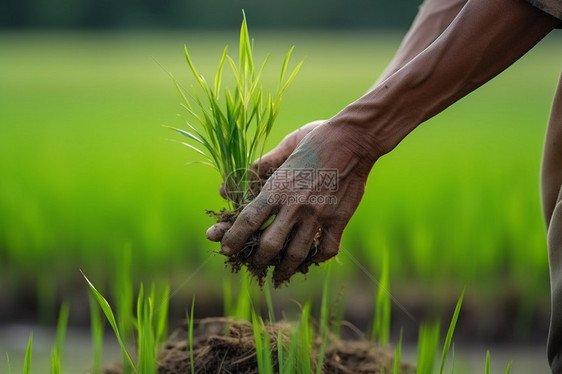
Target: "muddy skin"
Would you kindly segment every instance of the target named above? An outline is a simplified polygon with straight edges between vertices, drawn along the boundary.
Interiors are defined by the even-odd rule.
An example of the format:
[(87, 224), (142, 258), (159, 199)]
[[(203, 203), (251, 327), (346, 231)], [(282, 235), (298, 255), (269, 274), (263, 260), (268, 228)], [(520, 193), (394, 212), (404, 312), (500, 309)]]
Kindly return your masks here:
[[(195, 372), (203, 374), (209, 373), (235, 373), (258, 374), (255, 343), (252, 325), (248, 322), (226, 317), (201, 319), (194, 322), (193, 352)], [(321, 373), (391, 373), (394, 361), (394, 353), (392, 349), (379, 347), (368, 341), (345, 341), (332, 336), (329, 341)], [(187, 322), (183, 322), (181, 327), (175, 330), (159, 352), (157, 374), (172, 374), (187, 373), (191, 372), (190, 352)], [(277, 348), (277, 341), (280, 335), (285, 346), (289, 346), (291, 333), (298, 327), (283, 321), (273, 324), (265, 324), (271, 345), (272, 363), (277, 372), (279, 368)], [(320, 337), (316, 337), (311, 347), (312, 371), (316, 372), (316, 363), (321, 349), (322, 341)], [(400, 374), (415, 374), (415, 367), (402, 363), (400, 367)], [(104, 374), (123, 374), (119, 366), (105, 369)]]
[[(258, 247), (263, 230), (259, 230), (248, 239), (243, 247), (239, 252), (232, 256), (227, 257), (224, 264), (234, 273), (238, 273), (245, 266), (250, 275), (256, 280), (260, 287), (264, 286), (267, 276), (270, 267), (275, 267), (280, 264), (286, 249), (291, 239), (291, 234), (286, 240), (281, 251), (270, 263), (265, 266), (258, 266), (253, 261), (253, 255)], [(242, 208), (235, 210), (229, 210), (223, 209), (219, 212), (207, 211), (207, 214), (215, 219), (218, 225), (211, 227), (207, 233), (207, 238), (212, 239), (223, 235), (237, 218)], [(311, 258), (317, 252), (317, 245), (319, 237), (317, 236), (306, 260), (299, 266), (298, 271), (303, 274), (308, 273), (310, 266), (317, 263), (313, 262)], [(285, 274), (279, 273), (274, 271), (272, 279), (275, 289), (290, 282)]]

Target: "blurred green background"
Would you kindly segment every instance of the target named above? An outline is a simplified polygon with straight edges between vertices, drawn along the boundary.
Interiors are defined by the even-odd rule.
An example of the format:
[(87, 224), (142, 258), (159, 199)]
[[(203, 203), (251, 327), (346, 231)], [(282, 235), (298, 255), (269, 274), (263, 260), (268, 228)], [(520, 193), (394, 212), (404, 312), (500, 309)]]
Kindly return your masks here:
[[(390, 60), (416, 10), (417, 2), (411, 1), (406, 13), (394, 3), (333, 1), (311, 6), (291, 1), (270, 7), (268, 2), (100, 2), (89, 1), (49, 3), (29, 0), (2, 4), (6, 12), (0, 11), (0, 262), (0, 323), (22, 320), (53, 322), (59, 300), (86, 300), (86, 287), (78, 269), (82, 269), (102, 289), (111, 285), (124, 248), (132, 248), (134, 277), (141, 280), (164, 279), (171, 281), (176, 305), (188, 306), (194, 293), (204, 313), (219, 315), (223, 282), (237, 283), (240, 277), (227, 272), (220, 257), (212, 255), (219, 245), (205, 241), (205, 230), (213, 222), (204, 211), (223, 207), (217, 192), (221, 180), (213, 169), (185, 163), (198, 159), (197, 154), (176, 142), (178, 136), (160, 125), (184, 127), (179, 95), (161, 65), (187, 87), (193, 83), (182, 53), (185, 43), (202, 73), (213, 74), (225, 43), (235, 48), (244, 7), (259, 60), (272, 55), (264, 79), (273, 87), (286, 49), (295, 44), (295, 61), (305, 59), (304, 66), (288, 92), (267, 148), (272, 148), (284, 135), (311, 120), (328, 118), (365, 92)], [(341, 253), (333, 263), (336, 292), (346, 293), (350, 319), (364, 320), (372, 316), (373, 296), (384, 250), (390, 254), (391, 282), (396, 299), (415, 314), (420, 304), (446, 309), (467, 286), (466, 312), (489, 317), (491, 321), (516, 321), (507, 328), (544, 337), (547, 321), (549, 289), (545, 231), (539, 204), (539, 166), (544, 133), (562, 59), (561, 38), (555, 32), (499, 77), (414, 131), (395, 151), (381, 159), (373, 169), (364, 200), (345, 233)], [(321, 265), (274, 294), (279, 303), (318, 297), (325, 272)]]

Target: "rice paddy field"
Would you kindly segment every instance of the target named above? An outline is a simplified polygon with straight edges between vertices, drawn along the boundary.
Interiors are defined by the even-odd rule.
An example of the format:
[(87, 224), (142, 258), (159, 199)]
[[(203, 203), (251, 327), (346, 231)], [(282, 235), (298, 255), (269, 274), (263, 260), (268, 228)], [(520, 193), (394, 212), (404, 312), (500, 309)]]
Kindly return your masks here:
[[(185, 43), (202, 74), (213, 74), (225, 43), (236, 49), (237, 32), (2, 32), (0, 39), (0, 326), (28, 323), (54, 327), (62, 300), (70, 301), (70, 326), (88, 326), (88, 287), (79, 270), (108, 295), (119, 281), (128, 252), (134, 281), (170, 283), (170, 321), (182, 319), (196, 297), (195, 313), (201, 317), (222, 315), (225, 284), (239, 289), (244, 278), (225, 269), (217, 244), (206, 241), (204, 232), (214, 222), (204, 212), (224, 205), (217, 191), (221, 180), (214, 170), (201, 165), (185, 165), (199, 156), (179, 143), (177, 135), (161, 125), (184, 127), (179, 96), (165, 69), (186, 87), (194, 85), (182, 52)], [(330, 266), (331, 291), (346, 318), (363, 330), (373, 314), (374, 300), (384, 256), (388, 253), (395, 331), (404, 326), (404, 338), (415, 336), (419, 322), (430, 316), (450, 316), (461, 290), (467, 290), (457, 329), (465, 344), (490, 345), (503, 344), (541, 349), (548, 324), (549, 287), (545, 229), (540, 209), (539, 180), (541, 150), (550, 107), (562, 62), (561, 34), (554, 32), (506, 72), (414, 131), (395, 151), (381, 158), (372, 171), (363, 202), (345, 232), (341, 252)], [(389, 62), (400, 41), (401, 34), (376, 31), (350, 32), (300, 32), (251, 30), (259, 60), (271, 53), (271, 62), (263, 79), (274, 87), (284, 53), (295, 44), (294, 61), (305, 59), (302, 69), (285, 96), (283, 106), (267, 147), (272, 148), (285, 134), (310, 121), (328, 118), (366, 91)], [(313, 310), (319, 303), (327, 266), (313, 267), (306, 277), (297, 274), (288, 286), (272, 292), (275, 307), (290, 316), (310, 299)], [(1, 342), (11, 348), (8, 339), (0, 335)]]

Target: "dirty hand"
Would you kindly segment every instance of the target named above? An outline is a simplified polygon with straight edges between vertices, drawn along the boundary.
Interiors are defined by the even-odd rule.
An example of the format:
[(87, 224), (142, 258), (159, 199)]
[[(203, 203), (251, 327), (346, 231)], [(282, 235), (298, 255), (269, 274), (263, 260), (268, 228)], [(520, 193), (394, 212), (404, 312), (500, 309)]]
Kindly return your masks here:
[(238, 253), (251, 235), (258, 230), (271, 215), (276, 214), (275, 219), (262, 233), (259, 246), (253, 255), (252, 263), (257, 267), (268, 266), (282, 250), (287, 241), (287, 247), (274, 271), (274, 280), (278, 283), (288, 280), (305, 261), (322, 262), (336, 255), (339, 251), (343, 231), (357, 207), (363, 195), (369, 172), (376, 159), (381, 156), (365, 145), (364, 135), (357, 129), (328, 122), (313, 129), (300, 143), (294, 151), (266, 182), (258, 196), (245, 207), (232, 226), (224, 235), (221, 242), (221, 252), (227, 256), (232, 256)]
[[(309, 123), (294, 131), (289, 134), (273, 149), (259, 159), (253, 162), (252, 167), (252, 183), (259, 183), (260, 188), (274, 171), (286, 160), (305, 136), (318, 126), (322, 125), (326, 121), (318, 120)], [(219, 222), (208, 229), (206, 235), (209, 240), (217, 242), (222, 240), (223, 234), (233, 225), (229, 222)], [(228, 199), (228, 193), (223, 182), (220, 186), (219, 193), (224, 199)], [(254, 180), (258, 178), (260, 180)]]
[[(302, 139), (315, 128), (323, 124), (326, 121), (318, 120), (309, 123), (294, 131), (289, 134), (272, 150), (253, 162), (251, 177), (259, 177), (262, 185), (269, 177), (289, 156), (295, 149)], [(220, 185), (219, 192), (224, 199), (228, 199), (228, 193), (225, 189), (224, 183)], [(214, 237), (208, 239), (216, 242), (222, 240), (222, 234), (221, 237)]]

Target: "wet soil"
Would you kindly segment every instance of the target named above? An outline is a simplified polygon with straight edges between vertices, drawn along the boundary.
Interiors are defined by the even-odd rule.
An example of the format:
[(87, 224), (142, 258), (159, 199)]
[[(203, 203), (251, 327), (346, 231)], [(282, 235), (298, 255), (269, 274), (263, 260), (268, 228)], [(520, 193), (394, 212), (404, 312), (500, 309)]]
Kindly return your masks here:
[[(256, 350), (252, 325), (247, 322), (225, 317), (200, 319), (194, 322), (193, 353), (194, 373), (238, 373), (251, 374), (258, 373)], [(333, 336), (328, 343), (321, 373), (391, 373), (394, 362), (394, 353), (392, 349), (379, 347), (368, 341), (345, 341)], [(187, 323), (172, 332), (172, 333), (160, 352), (158, 359), (158, 374), (175, 374), (191, 372), (190, 352)], [(280, 336), (286, 347), (290, 342), (291, 333), (296, 327), (290, 324), (280, 322), (267, 326), (275, 372), (279, 370), (277, 350), (278, 344), (277, 340)], [(314, 372), (323, 341), (319, 337), (313, 341), (311, 358)], [(402, 363), (399, 371), (404, 374), (415, 374), (415, 366)], [(105, 369), (104, 374), (122, 374), (119, 366)]]
[[(225, 264), (233, 273), (237, 273), (245, 267), (251, 276), (257, 281), (260, 286), (264, 285), (270, 268), (279, 265), (289, 243), (292, 235), (289, 235), (278, 255), (271, 260), (266, 266), (259, 266), (254, 263), (253, 258), (255, 252), (259, 246), (261, 235), (265, 229), (259, 230), (252, 235), (246, 242), (240, 251), (234, 255), (229, 257), (225, 260)], [(234, 223), (242, 209), (232, 210), (228, 210), (224, 209), (218, 212), (208, 210), (207, 214), (214, 218), (217, 223), (224, 222)], [(305, 275), (314, 263), (310, 258), (317, 252), (318, 238), (317, 236), (313, 245), (309, 252), (309, 255), (296, 271)], [(273, 285), (276, 288), (289, 283), (289, 279), (284, 275), (274, 271), (272, 277)]]

